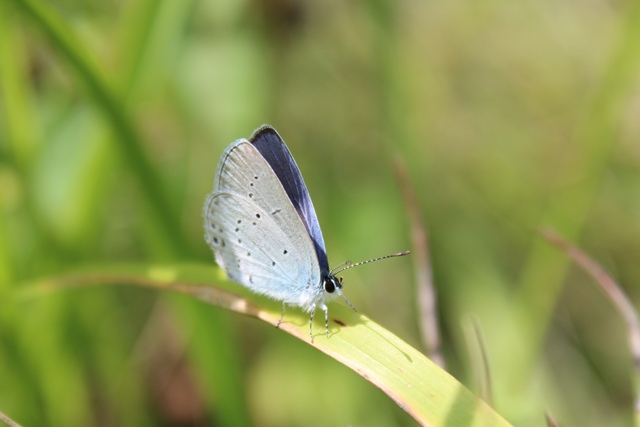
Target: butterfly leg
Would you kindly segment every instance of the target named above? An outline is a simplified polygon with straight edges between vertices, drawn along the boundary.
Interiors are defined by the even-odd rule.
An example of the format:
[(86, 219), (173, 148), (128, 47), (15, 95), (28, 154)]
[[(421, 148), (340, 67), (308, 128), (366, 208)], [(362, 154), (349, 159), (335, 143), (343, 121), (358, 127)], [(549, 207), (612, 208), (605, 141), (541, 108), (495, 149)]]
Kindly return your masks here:
[(351, 308), (355, 311), (357, 312), (357, 310), (349, 301), (341, 292), (340, 296), (342, 296), (342, 297), (350, 308)]
[(276, 325), (275, 324), (276, 328), (280, 328), (279, 327), (282, 322), (285, 311), (285, 302), (283, 302), (282, 305), (282, 309), (281, 316)]
[(319, 304), (321, 309), (323, 309), (325, 313), (325, 324), (326, 336), (329, 337), (328, 320), (328, 309), (327, 305), (323, 302), (321, 301)]
[(325, 325), (327, 339), (329, 337), (328, 320), (328, 307), (325, 305), (323, 308), (325, 312)]
[(316, 306), (314, 303), (311, 308), (310, 323), (310, 337), (311, 343), (313, 343), (313, 339), (312, 328), (313, 321), (315, 313)]

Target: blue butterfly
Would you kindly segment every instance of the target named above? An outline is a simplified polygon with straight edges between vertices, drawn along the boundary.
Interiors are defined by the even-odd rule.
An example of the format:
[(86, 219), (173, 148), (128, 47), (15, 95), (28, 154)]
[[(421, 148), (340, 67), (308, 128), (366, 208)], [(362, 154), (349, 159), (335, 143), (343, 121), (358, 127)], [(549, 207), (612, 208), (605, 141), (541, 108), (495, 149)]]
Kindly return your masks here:
[(283, 316), (286, 304), (297, 306), (310, 313), (310, 337), (313, 342), (312, 326), (315, 313), (318, 308), (325, 312), (325, 328), (328, 337), (328, 302), (340, 295), (351, 308), (355, 309), (342, 293), (342, 279), (335, 275), (345, 269), (376, 260), (409, 254), (404, 252), (354, 264), (348, 263), (330, 271), (324, 241), (314, 207), (301, 174), (289, 150), (275, 129), (268, 125), (263, 125), (248, 139), (238, 139), (228, 146), (222, 155), (216, 173), (213, 192), (207, 196), (204, 206), (205, 239), (214, 252), (216, 261), (226, 272), (228, 278), (260, 294), (283, 302)]

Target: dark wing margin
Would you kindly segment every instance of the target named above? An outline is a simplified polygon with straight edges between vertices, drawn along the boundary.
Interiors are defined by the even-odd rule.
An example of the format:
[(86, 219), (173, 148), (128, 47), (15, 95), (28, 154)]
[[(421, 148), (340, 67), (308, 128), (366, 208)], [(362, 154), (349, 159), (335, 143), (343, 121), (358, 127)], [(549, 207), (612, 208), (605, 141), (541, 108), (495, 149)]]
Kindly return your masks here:
[(276, 131), (270, 125), (263, 125), (255, 131), (249, 140), (271, 166), (304, 224), (314, 244), (320, 267), (322, 277), (329, 272), (328, 262), (325, 245), (318, 220), (308, 191), (298, 167), (294, 159), (283, 140)]

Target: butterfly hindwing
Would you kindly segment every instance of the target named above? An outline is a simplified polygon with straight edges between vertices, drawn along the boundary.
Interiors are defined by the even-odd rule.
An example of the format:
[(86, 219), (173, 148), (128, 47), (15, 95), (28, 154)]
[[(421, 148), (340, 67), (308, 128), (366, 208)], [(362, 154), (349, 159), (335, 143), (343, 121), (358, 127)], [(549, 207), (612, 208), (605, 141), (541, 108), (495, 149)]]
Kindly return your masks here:
[(315, 279), (308, 273), (313, 266), (306, 263), (294, 249), (296, 242), (291, 240), (268, 213), (240, 196), (228, 193), (217, 193), (209, 197), (208, 222), (206, 232), (207, 241), (214, 251), (216, 260), (225, 270), (229, 279), (241, 284), (258, 293), (293, 304), (299, 305), (301, 299), (313, 286)]

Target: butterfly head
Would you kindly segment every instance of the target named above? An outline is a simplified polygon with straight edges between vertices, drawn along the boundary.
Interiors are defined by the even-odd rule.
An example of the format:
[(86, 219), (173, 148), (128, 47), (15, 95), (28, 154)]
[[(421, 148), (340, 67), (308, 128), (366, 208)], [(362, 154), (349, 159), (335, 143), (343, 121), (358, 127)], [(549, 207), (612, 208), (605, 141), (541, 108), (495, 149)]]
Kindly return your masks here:
[(338, 277), (331, 273), (327, 273), (324, 277), (322, 285), (323, 289), (323, 294), (322, 298), (325, 303), (330, 301), (340, 295), (353, 310), (357, 310), (355, 308), (342, 293), (343, 284), (342, 281), (342, 277)]

